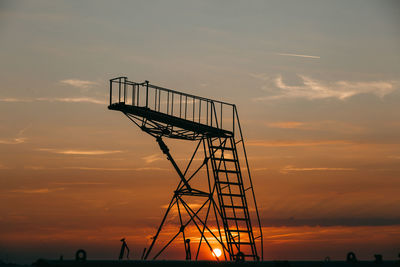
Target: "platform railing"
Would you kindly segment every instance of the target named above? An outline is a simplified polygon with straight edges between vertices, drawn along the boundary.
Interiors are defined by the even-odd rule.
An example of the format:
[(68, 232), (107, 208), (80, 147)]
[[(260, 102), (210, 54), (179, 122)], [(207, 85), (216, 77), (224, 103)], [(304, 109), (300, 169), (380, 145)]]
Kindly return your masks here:
[(180, 92), (150, 84), (148, 81), (140, 83), (130, 81), (125, 77), (118, 77), (110, 80), (110, 96), (109, 100), (110, 106), (114, 104), (121, 104), (147, 108), (151, 110), (197, 123), (229, 131), (235, 134), (235, 126), (236, 106), (233, 104)]

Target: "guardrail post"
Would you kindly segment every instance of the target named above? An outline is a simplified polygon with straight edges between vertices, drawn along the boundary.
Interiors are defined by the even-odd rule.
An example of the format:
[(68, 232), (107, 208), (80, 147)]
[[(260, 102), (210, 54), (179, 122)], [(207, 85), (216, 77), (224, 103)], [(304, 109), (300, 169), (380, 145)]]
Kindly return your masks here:
[(124, 90), (124, 103), (126, 103), (126, 77), (123, 78), (124, 88), (123, 87)]
[(146, 84), (146, 109), (148, 106), (148, 89), (149, 81), (146, 80), (145, 82)]
[(121, 78), (118, 79), (119, 87), (119, 94), (118, 101), (120, 104), (121, 100)]
[(110, 80), (110, 106), (112, 103), (112, 80)]

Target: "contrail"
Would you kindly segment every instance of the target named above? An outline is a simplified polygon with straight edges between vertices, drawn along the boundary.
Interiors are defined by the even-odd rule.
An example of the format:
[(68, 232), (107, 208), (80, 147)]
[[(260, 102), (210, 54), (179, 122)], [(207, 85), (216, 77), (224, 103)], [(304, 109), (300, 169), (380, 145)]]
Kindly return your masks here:
[(321, 57), (317, 56), (305, 55), (299, 54), (283, 53), (277, 53), (277, 55), (286, 56), (300, 57), (307, 58), (314, 58), (318, 59)]

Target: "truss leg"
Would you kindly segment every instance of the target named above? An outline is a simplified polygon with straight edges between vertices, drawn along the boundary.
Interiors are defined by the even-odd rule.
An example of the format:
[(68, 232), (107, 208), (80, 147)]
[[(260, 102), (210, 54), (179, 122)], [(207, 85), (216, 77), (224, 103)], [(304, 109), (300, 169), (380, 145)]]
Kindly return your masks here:
[(177, 172), (180, 178), (186, 187), (189, 192), (193, 190), (192, 189), (185, 178), (181, 171), (177, 165), (173, 158), (169, 152), (169, 150), (165, 143), (163, 141), (161, 137), (157, 137), (156, 139), (163, 153), (167, 155), (168, 160), (170, 161)]

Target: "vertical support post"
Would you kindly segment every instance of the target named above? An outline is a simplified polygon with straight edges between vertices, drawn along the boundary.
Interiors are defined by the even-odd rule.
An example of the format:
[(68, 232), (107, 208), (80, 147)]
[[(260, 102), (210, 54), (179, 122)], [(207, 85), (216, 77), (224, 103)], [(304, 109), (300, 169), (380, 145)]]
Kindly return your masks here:
[(171, 106), (171, 116), (173, 116), (174, 112), (173, 114), (174, 100), (174, 94), (175, 96), (174, 92), (171, 92), (171, 99), (172, 97)]
[(187, 95), (185, 95), (185, 120), (187, 116)]
[(220, 105), (221, 110), (220, 123), (220, 127), (222, 130), (222, 120), (223, 122), (222, 114), (223, 106), (222, 101)]
[(137, 84), (137, 106), (139, 106), (139, 102), (140, 96), (139, 92), (140, 90), (140, 86), (141, 85)]
[(201, 116), (201, 98), (199, 101), (199, 121), (198, 121), (200, 124)]
[(192, 97), (193, 101), (193, 116), (192, 120), (194, 123), (195, 117), (195, 99), (196, 98)]
[(208, 125), (208, 116), (209, 110), (208, 112), (209, 106), (209, 102), (207, 99), (207, 103), (206, 101), (207, 104), (206, 109), (206, 125)]
[(119, 101), (118, 101), (120, 104), (121, 100), (121, 78), (118, 79), (119, 87), (119, 99), (118, 97)]
[(167, 92), (167, 115), (169, 115), (169, 96), (170, 92), (168, 90)]
[(148, 106), (148, 89), (149, 81), (146, 80), (145, 82), (146, 84), (146, 109)]
[(124, 97), (124, 103), (126, 103), (126, 77), (123, 78), (123, 83)]
[(135, 106), (136, 102), (135, 104), (136, 92), (136, 84), (132, 84), (132, 106)]
[(212, 128), (213, 124), (213, 118), (212, 120), (213, 117), (212, 108), (213, 110), (214, 102), (210, 102), (210, 125)]
[(155, 90), (154, 97), (155, 95), (154, 102), (154, 110), (157, 110), (157, 96), (158, 90), (156, 87)]
[(163, 91), (159, 90), (158, 95), (158, 110), (160, 113), (160, 109), (161, 97), (161, 92)]
[(112, 103), (112, 80), (110, 80), (110, 100), (109, 98), (110, 102), (110, 106)]
[(180, 100), (179, 104), (180, 102), (179, 106), (180, 104), (179, 109), (179, 117), (181, 118), (182, 104), (182, 94), (180, 94)]
[(235, 137), (235, 107), (237, 106), (233, 105), (232, 106), (232, 125), (233, 125), (232, 127), (233, 137)]

